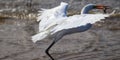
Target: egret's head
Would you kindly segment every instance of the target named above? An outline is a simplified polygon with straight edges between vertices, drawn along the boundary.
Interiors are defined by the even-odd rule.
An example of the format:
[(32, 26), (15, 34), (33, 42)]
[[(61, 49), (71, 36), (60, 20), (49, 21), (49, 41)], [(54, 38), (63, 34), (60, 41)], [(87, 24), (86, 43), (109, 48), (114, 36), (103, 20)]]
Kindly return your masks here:
[(95, 4), (94, 9), (102, 9), (105, 14), (106, 12), (106, 10), (111, 8), (109, 6), (101, 5), (96, 5)]
[(107, 8), (108, 9), (111, 7), (103, 5), (91, 4), (89, 4), (84, 7), (83, 8), (81, 12), (83, 14), (89, 13), (87, 12), (93, 9), (102, 9), (104, 12), (105, 13)]
[(96, 9), (100, 9), (104, 10), (105, 9), (109, 9), (110, 7), (109, 6), (101, 5), (94, 5), (93, 8)]

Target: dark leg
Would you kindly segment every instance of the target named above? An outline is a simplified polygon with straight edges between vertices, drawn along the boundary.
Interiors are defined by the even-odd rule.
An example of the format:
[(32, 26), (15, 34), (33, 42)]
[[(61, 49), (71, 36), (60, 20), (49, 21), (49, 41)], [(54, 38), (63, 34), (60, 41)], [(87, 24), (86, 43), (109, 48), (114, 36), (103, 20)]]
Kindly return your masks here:
[(50, 48), (58, 41), (64, 36), (64, 31), (63, 31), (56, 33), (54, 37), (53, 41), (45, 51), (46, 54), (53, 60), (55, 59), (49, 54), (49, 52)]
[(51, 44), (52, 45), (48, 45), (50, 46), (45, 50), (45, 52), (52, 60), (54, 60), (54, 59), (49, 53), (50, 48), (55, 44), (55, 42), (54, 40)]

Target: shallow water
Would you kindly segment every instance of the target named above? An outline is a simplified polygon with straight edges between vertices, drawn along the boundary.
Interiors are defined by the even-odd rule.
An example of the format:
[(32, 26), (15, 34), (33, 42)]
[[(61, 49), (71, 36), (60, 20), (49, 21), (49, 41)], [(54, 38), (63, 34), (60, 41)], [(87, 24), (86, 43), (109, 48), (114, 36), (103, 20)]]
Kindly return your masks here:
[[(108, 59), (119, 60), (120, 58), (120, 38), (120, 29), (119, 29), (120, 24), (119, 17), (110, 17), (112, 18), (107, 18), (103, 24), (103, 22), (99, 22), (94, 25), (90, 30), (85, 32), (68, 35), (63, 38), (52, 48), (50, 52), (55, 59), (60, 60), (102, 60), (110, 60)], [(0, 26), (0, 60), (36, 60), (48, 60), (49, 58), (44, 52), (44, 51), (52, 41), (52, 40), (47, 39), (40, 41), (35, 44), (30, 40), (31, 36), (37, 33), (38, 29), (38, 23), (35, 22), (37, 21), (31, 20), (27, 20), (12, 18), (2, 19)]]
[[(54, 6), (58, 5), (60, 0), (55, 2), (52, 0), (49, 2), (45, 2), (48, 0), (41, 1), (43, 0), (34, 0), (33, 3), (32, 10), (30, 10), (31, 8), (27, 6), (25, 6), (27, 2), (26, 0), (26, 2), (23, 0), (1, 0), (0, 4), (0, 8), (2, 9), (6, 9), (6, 8), (8, 9), (0, 13), (0, 54), (0, 60), (47, 60), (51, 59), (44, 53), (45, 50), (52, 41), (53, 40), (47, 39), (40, 41), (39, 40), (36, 44), (31, 41), (31, 36), (37, 33), (38, 31), (38, 23), (34, 20), (36, 20), (37, 10), (39, 10), (40, 7), (46, 8), (50, 8)], [(91, 29), (85, 32), (68, 35), (62, 38), (50, 51), (50, 52), (55, 59), (58, 60), (120, 60), (120, 15), (116, 16), (115, 16), (108, 18), (107, 18), (101, 22), (97, 22)], [(116, 0), (106, 0), (101, 2), (100, 0), (90, 1), (87, 0), (88, 2), (81, 0), (80, 1), (76, 0), (77, 1), (73, 1), (73, 2), (70, 9), (81, 9), (82, 6), (89, 3), (96, 3), (100, 4), (101, 3), (109, 5), (113, 7), (119, 7), (119, 2)], [(72, 15), (73, 13), (72, 11), (72, 13), (70, 12)], [(14, 4), (12, 3), (17, 2)], [(74, 14), (77, 13), (76, 11)], [(109, 2), (110, 4), (107, 3)], [(69, 2), (68, 0), (67, 2)], [(71, 10), (73, 11), (75, 10)], [(117, 4), (114, 4), (115, 3)]]

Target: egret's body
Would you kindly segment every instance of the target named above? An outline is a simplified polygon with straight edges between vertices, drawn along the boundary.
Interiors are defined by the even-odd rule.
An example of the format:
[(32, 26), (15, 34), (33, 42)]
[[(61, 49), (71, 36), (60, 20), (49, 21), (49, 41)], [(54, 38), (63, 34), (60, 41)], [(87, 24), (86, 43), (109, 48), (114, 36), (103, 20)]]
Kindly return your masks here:
[(88, 14), (89, 11), (93, 9), (102, 9), (106, 7), (104, 6), (98, 6), (94, 4), (89, 4), (84, 7), (81, 12), (81, 15), (75, 15), (67, 17), (66, 12), (66, 8), (67, 10), (68, 4), (63, 2), (60, 5), (60, 6), (50, 9), (43, 11), (41, 15), (39, 17), (38, 15), (38, 20), (36, 21), (40, 21), (41, 19), (41, 22), (39, 24), (39, 33), (33, 36), (32, 37), (33, 42), (35, 42), (39, 40), (41, 40), (49, 36), (50, 36), (54, 35), (53, 39), (54, 39), (52, 44), (46, 49), (46, 55), (47, 53), (49, 57), (53, 60), (54, 60), (50, 54), (49, 53), (49, 49), (59, 40), (65, 35), (66, 35), (79, 32), (83, 32), (91, 28), (94, 23), (101, 20), (101, 19), (105, 19), (103, 18), (110, 16), (110, 14)]

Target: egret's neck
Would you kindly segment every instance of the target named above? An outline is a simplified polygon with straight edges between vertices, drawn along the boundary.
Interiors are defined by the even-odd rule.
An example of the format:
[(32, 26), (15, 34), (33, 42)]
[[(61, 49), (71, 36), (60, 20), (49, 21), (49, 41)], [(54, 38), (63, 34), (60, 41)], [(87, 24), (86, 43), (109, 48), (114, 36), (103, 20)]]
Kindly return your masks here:
[(88, 14), (90, 10), (94, 9), (88, 6), (86, 6), (81, 10), (81, 14)]

